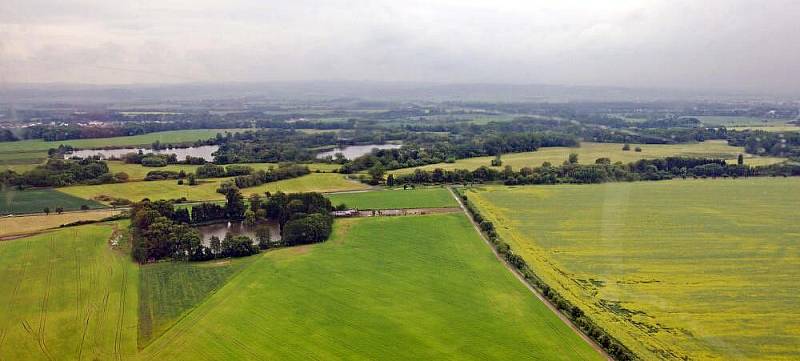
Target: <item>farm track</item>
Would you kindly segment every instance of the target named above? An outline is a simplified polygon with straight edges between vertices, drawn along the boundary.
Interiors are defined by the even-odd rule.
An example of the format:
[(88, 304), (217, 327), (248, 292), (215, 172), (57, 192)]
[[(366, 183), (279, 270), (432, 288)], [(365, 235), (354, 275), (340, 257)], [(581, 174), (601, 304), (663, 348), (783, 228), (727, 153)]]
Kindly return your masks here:
[[(30, 259), (31, 248), (30, 241), (26, 245), (25, 254), (23, 258), (23, 266), (16, 283), (9, 300), (9, 304), (7, 306), (7, 310), (8, 314), (13, 314), (18, 292), (25, 277)], [(10, 318), (0, 331), (0, 360), (2, 360), (2, 348), (8, 333), (8, 331), (12, 324), (12, 318)]]
[[(19, 288), (22, 284), (22, 281), (25, 277), (25, 273), (28, 268), (28, 258), (30, 254), (31, 245), (30, 242), (25, 244), (25, 253), (22, 259), (22, 270), (17, 278), (17, 282), (14, 286), (8, 299), (8, 304), (6, 307), (6, 311), (10, 316), (14, 310), (14, 306)], [(8, 329), (11, 325), (11, 318), (9, 318), (0, 330), (0, 360), (2, 360), (2, 352), (5, 341), (8, 334)]]
[(45, 284), (45, 291), (41, 303), (40, 315), (38, 328), (35, 336), (40, 349), (48, 360), (54, 360), (47, 346), (45, 333), (46, 331), (47, 319), (49, 300), (52, 289), (52, 282), (55, 257), (55, 239), (50, 236), (50, 250), (51, 258), (48, 262), (48, 269)]
[(120, 294), (120, 298), (119, 313), (116, 325), (115, 333), (114, 348), (114, 355), (117, 360), (122, 360), (122, 343), (124, 320), (125, 309), (127, 288), (128, 276), (127, 268), (122, 264), (122, 286)]
[(503, 259), (489, 240), (484, 235), (481, 231), (479, 225), (473, 220), (462, 201), (449, 186), (448, 190), (458, 203), (461, 209), (480, 237), (491, 250), (498, 261), (502, 263), (513, 275), (551, 311), (563, 322), (587, 343), (596, 351), (605, 358), (610, 361), (614, 361), (597, 343), (586, 335), (564, 315), (547, 299), (537, 290), (529, 284), (521, 274)]

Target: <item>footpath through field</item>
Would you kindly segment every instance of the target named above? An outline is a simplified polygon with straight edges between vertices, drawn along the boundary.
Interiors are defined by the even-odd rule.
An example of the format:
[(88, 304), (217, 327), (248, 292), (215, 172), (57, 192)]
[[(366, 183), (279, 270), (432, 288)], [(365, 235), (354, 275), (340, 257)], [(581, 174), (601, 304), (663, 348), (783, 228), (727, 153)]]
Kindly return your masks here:
[(449, 186), (448, 190), (458, 203), (461, 211), (463, 212), (481, 238), (491, 250), (496, 258), (500, 262), (523, 284), (543, 303), (555, 314), (570, 328), (600, 354), (610, 361), (614, 361), (597, 343), (586, 335), (565, 316), (547, 299), (528, 283), (523, 276), (503, 259), (493, 246), (491, 242), (487, 239), (481, 231), (479, 226), (471, 217), (461, 199), (453, 191)]

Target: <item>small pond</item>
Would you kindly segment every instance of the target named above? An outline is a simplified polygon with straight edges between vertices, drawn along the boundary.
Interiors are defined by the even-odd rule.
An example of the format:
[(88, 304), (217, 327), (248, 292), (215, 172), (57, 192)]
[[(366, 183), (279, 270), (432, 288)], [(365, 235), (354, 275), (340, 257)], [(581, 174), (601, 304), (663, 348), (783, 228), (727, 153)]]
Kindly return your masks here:
[(398, 149), (403, 145), (397, 144), (372, 144), (370, 145), (364, 145), (348, 146), (344, 147), (336, 148), (330, 151), (322, 152), (317, 154), (317, 158), (325, 158), (328, 156), (333, 156), (337, 153), (342, 153), (346, 159), (353, 159), (368, 153), (374, 148), (383, 149)]
[(186, 156), (199, 157), (203, 158), (208, 161), (213, 161), (213, 153), (218, 150), (219, 146), (215, 145), (204, 145), (195, 147), (166, 149), (154, 150), (146, 148), (131, 148), (109, 149), (96, 149), (78, 150), (64, 156), (67, 158), (77, 157), (82, 158), (98, 155), (103, 159), (114, 157), (118, 158), (128, 153), (136, 153), (141, 150), (144, 153), (167, 154), (175, 154), (179, 160), (183, 160)]
[[(209, 246), (211, 237), (216, 235), (220, 240), (225, 237), (226, 233), (230, 233), (234, 235), (244, 235), (253, 239), (256, 244), (255, 227), (253, 226), (248, 226), (241, 222), (222, 222), (195, 227), (201, 234), (204, 245)], [(271, 240), (274, 242), (281, 239), (278, 223), (273, 221), (269, 221), (265, 223), (270, 227)]]

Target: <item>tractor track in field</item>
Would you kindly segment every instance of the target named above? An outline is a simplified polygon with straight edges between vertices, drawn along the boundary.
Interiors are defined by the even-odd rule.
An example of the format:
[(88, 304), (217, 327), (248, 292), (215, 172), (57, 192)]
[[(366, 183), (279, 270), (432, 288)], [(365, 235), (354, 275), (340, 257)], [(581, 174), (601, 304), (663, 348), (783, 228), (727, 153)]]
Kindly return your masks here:
[[(9, 315), (13, 314), (13, 310), (16, 304), (17, 295), (27, 272), (30, 256), (30, 252), (31, 242), (26, 242), (25, 253), (23, 257), (23, 266), (16, 283), (9, 298), (9, 302), (7, 305), (7, 311)], [(8, 333), (9, 329), (11, 326), (13, 318), (9, 318), (0, 331), (0, 351), (1, 351)], [(0, 360), (2, 360), (1, 356)]]
[(73, 245), (72, 247), (74, 251), (75, 278), (76, 288), (76, 320), (80, 321), (81, 315), (81, 267), (79, 254), (78, 249), (75, 244), (77, 236), (73, 234)]
[[(46, 330), (49, 300), (52, 288), (52, 280), (55, 261), (51, 258), (48, 262), (48, 270), (45, 283), (45, 291), (42, 298), (40, 311), (39, 324), (36, 333), (36, 338), (40, 349), (48, 360), (54, 360), (47, 346), (45, 335)], [(50, 246), (51, 256), (54, 256), (55, 248), (55, 240), (51, 236), (50, 241)]]
[(610, 361), (614, 361), (612, 357), (598, 344), (584, 333), (563, 314), (559, 311), (557, 307), (546, 298), (536, 289), (527, 282), (522, 274), (509, 264), (505, 260), (497, 251), (494, 246), (484, 235), (481, 231), (479, 225), (473, 220), (462, 201), (449, 186), (448, 190), (458, 203), (463, 212), (473, 227), (480, 237), (489, 247), (499, 262), (507, 269), (532, 293), (552, 312), (566, 325), (571, 329), (591, 347), (603, 357)]
[(119, 315), (117, 319), (115, 332), (114, 349), (114, 355), (117, 360), (122, 360), (122, 335), (123, 331), (125, 310), (127, 288), (128, 276), (128, 272), (123, 263), (122, 268), (122, 283), (120, 295)]

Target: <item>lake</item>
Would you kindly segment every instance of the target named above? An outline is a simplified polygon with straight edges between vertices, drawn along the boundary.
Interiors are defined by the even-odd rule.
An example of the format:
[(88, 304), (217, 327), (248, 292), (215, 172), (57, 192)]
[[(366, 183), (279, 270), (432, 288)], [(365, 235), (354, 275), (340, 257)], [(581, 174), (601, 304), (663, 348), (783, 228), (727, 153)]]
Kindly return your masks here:
[[(244, 235), (253, 239), (255, 244), (257, 243), (254, 226), (248, 226), (241, 222), (223, 222), (195, 227), (201, 234), (204, 245), (209, 246), (211, 237), (216, 236), (221, 240), (225, 237), (226, 233), (230, 233), (234, 235)], [(278, 223), (273, 221), (269, 221), (265, 223), (270, 227), (271, 240), (274, 242), (281, 239)]]
[(360, 145), (341, 147), (336, 148), (330, 151), (322, 152), (317, 154), (317, 158), (325, 158), (328, 156), (333, 156), (337, 153), (342, 153), (346, 159), (353, 159), (368, 153), (372, 151), (372, 149), (376, 148), (381, 149), (398, 149), (403, 145), (397, 144), (373, 144), (371, 145)]
[(77, 157), (80, 158), (86, 158), (91, 156), (100, 155), (102, 159), (115, 158), (119, 158), (128, 153), (137, 153), (140, 149), (143, 153), (168, 154), (175, 154), (179, 160), (183, 160), (186, 156), (199, 157), (203, 158), (208, 161), (213, 161), (213, 153), (217, 151), (220, 146), (214, 145), (207, 145), (194, 147), (154, 150), (146, 148), (131, 148), (109, 149), (98, 149), (78, 150), (64, 156), (67, 158)]

